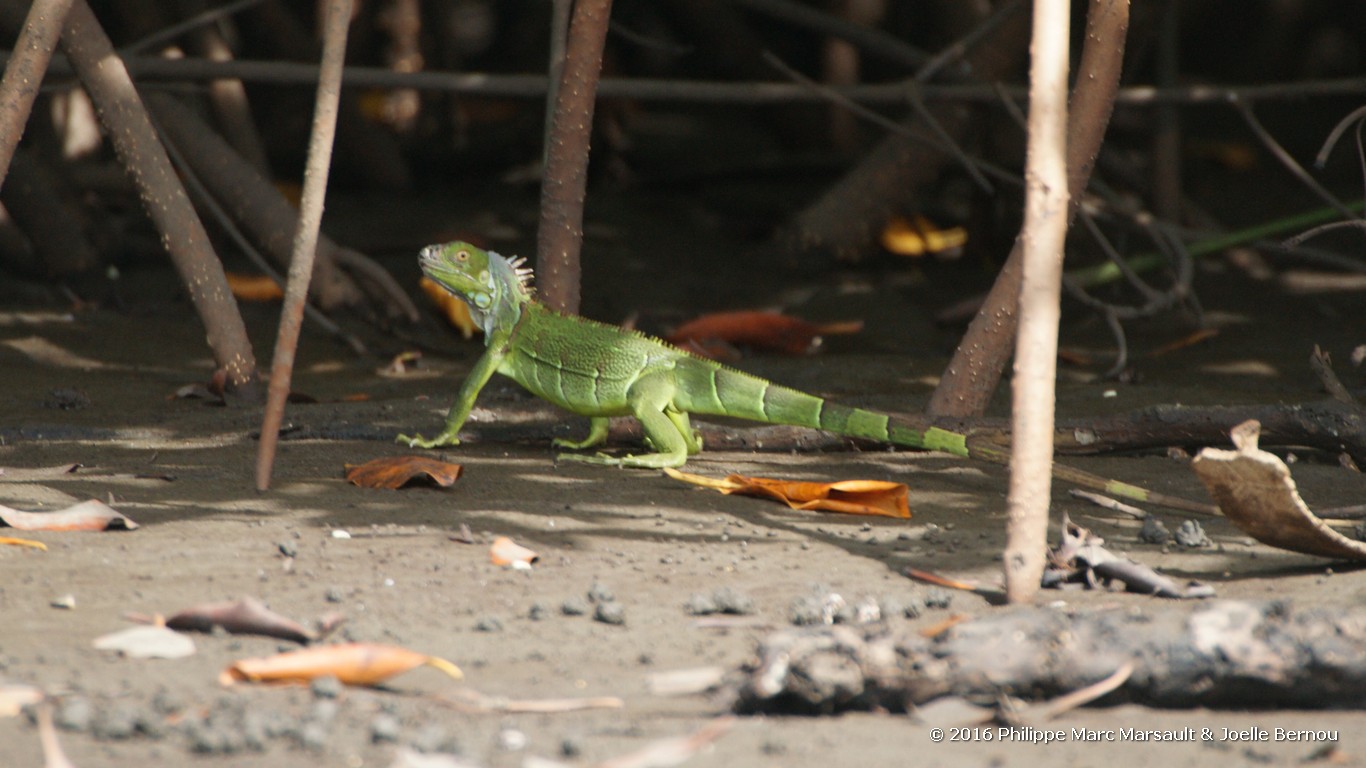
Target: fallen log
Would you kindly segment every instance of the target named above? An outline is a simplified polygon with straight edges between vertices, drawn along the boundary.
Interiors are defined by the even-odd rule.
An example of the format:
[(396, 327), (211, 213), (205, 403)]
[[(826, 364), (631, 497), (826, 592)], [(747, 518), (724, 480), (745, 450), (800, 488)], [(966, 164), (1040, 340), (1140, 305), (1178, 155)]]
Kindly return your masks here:
[(1073, 614), (1050, 608), (1013, 609), (956, 625), (929, 640), (912, 629), (860, 628), (841, 625), (787, 629), (773, 633), (761, 642), (755, 659), (742, 670), (733, 705), (737, 711), (817, 714), (874, 709), (904, 712), (947, 695), (993, 704), (1004, 694), (1027, 699), (1052, 698), (1099, 682), (1129, 663), (1133, 671), (1117, 689), (1097, 700), (1103, 704), (1134, 702), (1161, 707), (1226, 707), (1337, 708), (1366, 706), (1366, 610), (1296, 609), (1288, 603), (1217, 600), (1202, 603), (1189, 611), (1135, 608)]

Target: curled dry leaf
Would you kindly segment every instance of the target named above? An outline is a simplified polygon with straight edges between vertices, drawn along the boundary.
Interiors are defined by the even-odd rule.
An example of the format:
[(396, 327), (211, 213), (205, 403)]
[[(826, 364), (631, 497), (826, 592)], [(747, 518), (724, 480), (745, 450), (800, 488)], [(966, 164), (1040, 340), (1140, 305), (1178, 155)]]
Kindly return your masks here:
[(372, 686), (421, 666), (431, 666), (458, 680), (464, 675), (456, 665), (444, 659), (415, 652), (401, 647), (377, 644), (354, 643), (316, 647), (279, 654), (271, 657), (244, 659), (235, 662), (220, 674), (219, 684), (230, 685), (238, 682), (289, 683), (304, 684), (318, 677), (333, 676), (348, 685)]
[(677, 328), (667, 339), (672, 343), (710, 357), (709, 349), (734, 345), (794, 355), (808, 354), (820, 346), (823, 335), (850, 334), (859, 332), (863, 326), (862, 321), (815, 324), (776, 312), (751, 310), (714, 313), (702, 316)]
[(1299, 495), (1289, 469), (1282, 460), (1258, 447), (1260, 423), (1253, 419), (1232, 428), (1231, 435), (1236, 451), (1205, 448), (1192, 460), (1191, 467), (1205, 485), (1225, 516), (1242, 530), (1260, 542), (1283, 549), (1317, 556), (1358, 560), (1366, 560), (1366, 543), (1351, 539), (1336, 531), (1311, 511)]
[(37, 541), (26, 539), (11, 537), (0, 537), (0, 545), (28, 547), (42, 551), (46, 551), (47, 547), (45, 543)]
[(305, 644), (315, 640), (314, 634), (298, 623), (271, 610), (255, 598), (247, 597), (236, 601), (200, 604), (172, 615), (165, 620), (165, 625), (173, 629), (185, 631), (211, 632), (214, 627), (219, 627), (231, 634), (247, 634), (268, 636)]
[(518, 544), (508, 536), (499, 536), (493, 542), (490, 548), (490, 557), (493, 564), (500, 566), (511, 566), (515, 568), (527, 568), (539, 560), (539, 555), (534, 551)]
[(483, 330), (474, 321), (465, 302), (457, 298), (433, 280), (424, 276), (420, 281), (419, 285), (428, 298), (440, 309), (444, 317), (455, 327), (460, 331), (463, 338), (468, 339), (472, 338), (475, 332)]
[(421, 456), (408, 455), (376, 459), (359, 465), (345, 464), (346, 479), (356, 485), (368, 488), (397, 489), (420, 477), (426, 477), (440, 487), (450, 487), (462, 474), (461, 465)]
[(908, 505), (908, 489), (905, 484), (873, 480), (850, 480), (825, 483), (750, 477), (732, 474), (721, 480), (665, 468), (666, 475), (682, 481), (714, 489), (726, 494), (737, 494), (770, 498), (780, 501), (797, 510), (815, 510), (851, 514), (885, 516), (906, 519), (911, 516)]
[(98, 500), (92, 499), (61, 510), (52, 512), (25, 512), (0, 505), (0, 521), (13, 528), (31, 531), (83, 531), (132, 530), (138, 527), (136, 523)]

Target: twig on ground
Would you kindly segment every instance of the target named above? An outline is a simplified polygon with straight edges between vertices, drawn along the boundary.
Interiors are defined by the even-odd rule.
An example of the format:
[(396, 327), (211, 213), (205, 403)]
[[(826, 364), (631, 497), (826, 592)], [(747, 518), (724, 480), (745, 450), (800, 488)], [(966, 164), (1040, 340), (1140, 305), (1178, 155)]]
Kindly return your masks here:
[(1333, 369), (1331, 359), (1328, 353), (1315, 344), (1309, 360), (1311, 369), (1319, 379), (1327, 393), (1335, 400), (1348, 405), (1357, 405), (1356, 399), (1340, 380)]

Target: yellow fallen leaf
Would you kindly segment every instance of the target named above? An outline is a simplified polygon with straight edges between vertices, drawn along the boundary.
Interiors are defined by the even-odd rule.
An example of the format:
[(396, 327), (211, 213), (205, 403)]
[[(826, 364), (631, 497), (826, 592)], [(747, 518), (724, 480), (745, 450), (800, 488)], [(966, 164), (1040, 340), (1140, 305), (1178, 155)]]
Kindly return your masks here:
[(268, 657), (237, 660), (220, 674), (219, 684), (229, 685), (239, 682), (289, 683), (304, 684), (318, 677), (333, 676), (348, 685), (374, 686), (390, 678), (424, 665), (433, 667), (456, 679), (462, 679), (463, 673), (456, 665), (446, 660), (395, 646), (361, 643), (353, 643), (309, 648)]

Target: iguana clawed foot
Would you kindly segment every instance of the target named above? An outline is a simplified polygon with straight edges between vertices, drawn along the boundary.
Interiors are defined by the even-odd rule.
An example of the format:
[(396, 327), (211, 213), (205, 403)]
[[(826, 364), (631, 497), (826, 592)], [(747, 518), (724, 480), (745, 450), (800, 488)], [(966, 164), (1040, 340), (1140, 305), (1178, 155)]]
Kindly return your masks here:
[(413, 448), (429, 449), (443, 447), (452, 447), (461, 444), (458, 436), (454, 434), (443, 433), (432, 439), (423, 438), (420, 434), (411, 436), (400, 434), (396, 439), (397, 443)]
[(647, 469), (658, 469), (683, 466), (687, 458), (686, 454), (679, 455), (660, 453), (643, 454), (638, 455), (613, 456), (600, 452), (592, 455), (586, 454), (558, 453), (557, 460), (578, 462), (597, 465)]

